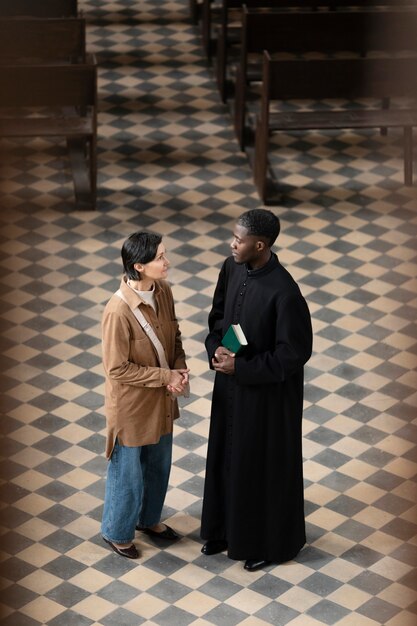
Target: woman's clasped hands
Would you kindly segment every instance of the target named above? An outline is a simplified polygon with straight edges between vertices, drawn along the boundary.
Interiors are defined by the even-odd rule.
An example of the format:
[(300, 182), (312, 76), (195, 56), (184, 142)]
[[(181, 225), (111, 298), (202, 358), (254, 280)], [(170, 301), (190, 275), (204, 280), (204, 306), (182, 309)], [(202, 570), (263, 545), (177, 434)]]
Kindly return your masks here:
[(170, 371), (170, 377), (169, 381), (167, 385), (167, 390), (171, 393), (177, 395), (183, 395), (187, 392), (189, 384), (189, 369), (177, 369)]

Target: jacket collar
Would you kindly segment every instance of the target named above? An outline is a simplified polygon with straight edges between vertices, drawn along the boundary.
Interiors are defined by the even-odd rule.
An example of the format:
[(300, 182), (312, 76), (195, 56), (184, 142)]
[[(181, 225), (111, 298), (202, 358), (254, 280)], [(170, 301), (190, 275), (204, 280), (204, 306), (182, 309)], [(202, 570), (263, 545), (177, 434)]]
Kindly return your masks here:
[[(133, 310), (141, 304), (148, 304), (140, 297), (141, 296), (137, 293), (127, 285), (127, 280), (126, 276), (123, 276), (120, 285), (120, 289), (123, 294), (130, 309)], [(161, 287), (158, 281), (155, 281), (155, 297), (156, 299), (161, 291)]]

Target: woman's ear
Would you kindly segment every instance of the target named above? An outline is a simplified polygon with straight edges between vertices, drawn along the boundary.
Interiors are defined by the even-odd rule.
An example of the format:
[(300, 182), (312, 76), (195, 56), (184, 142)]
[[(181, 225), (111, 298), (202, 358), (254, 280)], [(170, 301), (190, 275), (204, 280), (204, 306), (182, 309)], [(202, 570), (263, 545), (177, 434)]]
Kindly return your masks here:
[(136, 272), (136, 280), (141, 280), (141, 273), (140, 273), (143, 269), (143, 265), (139, 263), (135, 263), (133, 266), (133, 267)]

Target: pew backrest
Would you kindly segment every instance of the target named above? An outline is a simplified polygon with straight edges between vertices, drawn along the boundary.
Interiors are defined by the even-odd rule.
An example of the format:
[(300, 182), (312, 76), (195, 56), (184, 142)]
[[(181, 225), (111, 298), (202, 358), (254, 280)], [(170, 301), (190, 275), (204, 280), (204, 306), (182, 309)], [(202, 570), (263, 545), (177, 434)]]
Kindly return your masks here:
[(14, 109), (21, 107), (85, 107), (92, 106), (96, 109), (97, 101), (96, 72), (96, 64), (88, 59), (85, 64), (73, 65), (0, 65), (0, 107), (10, 107)]
[(85, 61), (86, 55), (86, 23), (84, 18), (47, 18), (43, 19), (33, 18), (0, 18), (0, 64), (25, 62), (33, 60), (41, 62), (71, 62), (80, 63)]
[(384, 11), (357, 11), (268, 13), (246, 9), (243, 14), (243, 21), (241, 54), (244, 58), (251, 53), (262, 53), (263, 49), (272, 52), (320, 52), (329, 53), (346, 51), (353, 52), (383, 51), (388, 52), (403, 50), (417, 51), (417, 11), (388, 10)]
[(76, 17), (78, 9), (77, 4), (77, 0), (1, 0), (0, 5), (0, 17), (16, 17), (21, 16), (46, 18), (47, 17)]
[(417, 57), (401, 58), (360, 58), (293, 60), (275, 59), (265, 51), (263, 70), (263, 93), (267, 94), (269, 100), (307, 99), (311, 100), (332, 99), (379, 98), (387, 97), (410, 98), (417, 97)]

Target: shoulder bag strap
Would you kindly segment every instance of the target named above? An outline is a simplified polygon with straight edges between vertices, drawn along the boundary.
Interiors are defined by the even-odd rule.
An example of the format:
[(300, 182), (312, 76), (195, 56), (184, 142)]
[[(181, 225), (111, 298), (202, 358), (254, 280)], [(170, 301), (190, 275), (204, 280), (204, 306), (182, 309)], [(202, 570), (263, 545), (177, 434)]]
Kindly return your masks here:
[[(159, 363), (162, 368), (170, 369), (170, 368), (167, 362), (163, 346), (154, 331), (150, 323), (146, 319), (143, 314), (137, 306), (135, 309), (131, 309), (137, 320), (152, 343), (155, 349), (158, 356)], [(120, 289), (116, 293), (117, 296), (127, 303), (127, 301)]]

